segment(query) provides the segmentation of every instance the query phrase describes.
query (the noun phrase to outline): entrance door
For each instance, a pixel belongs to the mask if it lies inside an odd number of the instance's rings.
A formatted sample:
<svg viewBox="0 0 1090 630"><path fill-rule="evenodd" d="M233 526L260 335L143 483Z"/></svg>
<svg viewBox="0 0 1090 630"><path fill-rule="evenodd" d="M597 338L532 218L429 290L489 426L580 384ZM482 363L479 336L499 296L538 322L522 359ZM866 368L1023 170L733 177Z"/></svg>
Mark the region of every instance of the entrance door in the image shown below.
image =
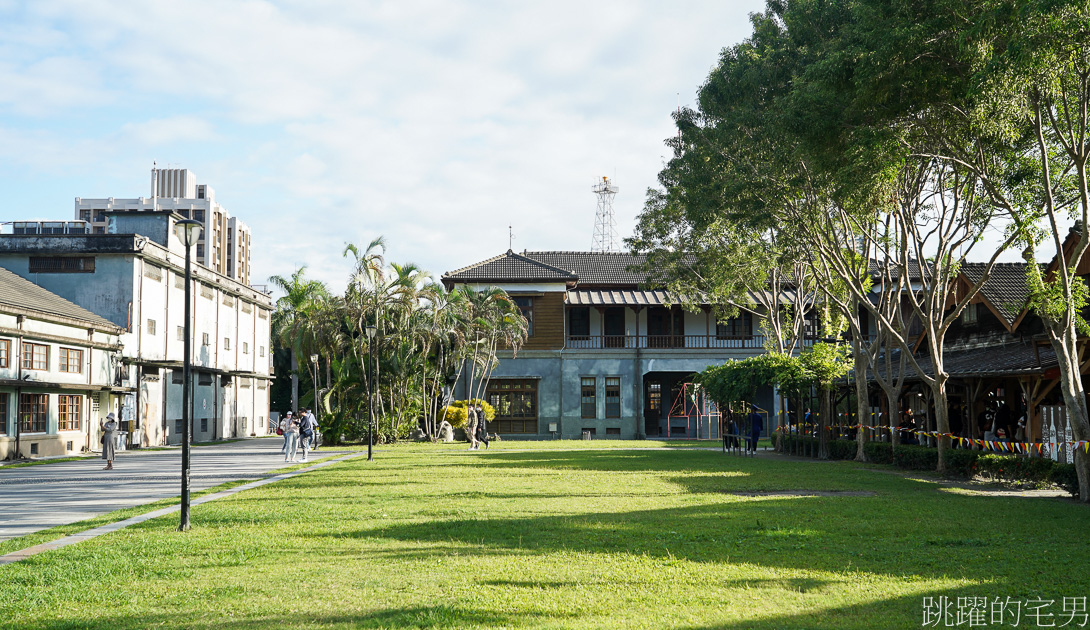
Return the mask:
<svg viewBox="0 0 1090 630"><path fill-rule="evenodd" d="M603 310L603 331L605 338L605 347L612 348L621 348L625 347L624 329L625 319L624 307L612 307Z"/></svg>
<svg viewBox="0 0 1090 630"><path fill-rule="evenodd" d="M658 380L645 380L645 402L644 406L645 426L645 434L649 436L661 434L660 425L662 414L662 383Z"/></svg>

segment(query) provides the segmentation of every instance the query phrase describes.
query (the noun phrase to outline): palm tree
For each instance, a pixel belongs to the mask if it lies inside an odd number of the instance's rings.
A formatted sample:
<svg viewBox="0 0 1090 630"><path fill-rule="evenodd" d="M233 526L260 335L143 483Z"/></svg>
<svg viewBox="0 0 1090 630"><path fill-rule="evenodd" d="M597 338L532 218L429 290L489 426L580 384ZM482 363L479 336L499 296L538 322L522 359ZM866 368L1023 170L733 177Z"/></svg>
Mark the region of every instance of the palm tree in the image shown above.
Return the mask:
<svg viewBox="0 0 1090 630"><path fill-rule="evenodd" d="M314 347L313 331L310 326L310 315L319 303L330 296L325 284L316 280L304 279L306 265L300 267L287 279L278 275L271 276L268 281L284 294L276 302L272 320L272 334L283 346L289 349L291 358L292 402L293 411L298 408L298 358L307 354L307 350Z"/></svg>

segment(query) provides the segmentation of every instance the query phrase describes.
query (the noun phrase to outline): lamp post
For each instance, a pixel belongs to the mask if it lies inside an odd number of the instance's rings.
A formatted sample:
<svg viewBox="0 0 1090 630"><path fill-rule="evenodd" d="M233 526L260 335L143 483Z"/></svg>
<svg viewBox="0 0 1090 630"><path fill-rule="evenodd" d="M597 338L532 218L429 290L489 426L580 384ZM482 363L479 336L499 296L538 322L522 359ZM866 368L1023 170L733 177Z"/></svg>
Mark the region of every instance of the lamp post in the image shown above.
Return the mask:
<svg viewBox="0 0 1090 630"><path fill-rule="evenodd" d="M365 328L366 335L368 340L368 376L370 384L369 389L369 411L368 452L367 461L373 461L373 456L372 451L374 440L375 419L374 416L374 390L375 386L373 365L374 343L373 343L377 333L377 326L370 325Z"/></svg>
<svg viewBox="0 0 1090 630"><path fill-rule="evenodd" d="M310 354L310 361L313 367L312 372L312 379L314 395L312 404L315 412L315 421L320 415L320 408L318 400L318 396L317 379L319 354ZM316 434L312 434L312 448L317 447L317 439Z"/></svg>
<svg viewBox="0 0 1090 630"><path fill-rule="evenodd" d="M191 259L191 247L199 238L203 226L200 221L186 219L178 221L174 227L185 248L184 326L183 339L184 344L183 355L182 422L182 451L180 531L188 531L190 527L190 446L191 424L190 401L191 361L191 286L192 282Z"/></svg>

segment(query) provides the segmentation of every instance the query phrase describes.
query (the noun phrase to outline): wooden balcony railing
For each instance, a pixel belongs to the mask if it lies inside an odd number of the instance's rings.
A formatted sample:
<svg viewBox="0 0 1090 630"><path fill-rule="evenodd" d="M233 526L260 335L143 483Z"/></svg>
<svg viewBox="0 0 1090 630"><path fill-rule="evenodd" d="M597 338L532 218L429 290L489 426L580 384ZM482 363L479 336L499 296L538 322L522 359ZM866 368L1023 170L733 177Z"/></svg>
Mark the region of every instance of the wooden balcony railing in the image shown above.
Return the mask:
<svg viewBox="0 0 1090 630"><path fill-rule="evenodd" d="M572 349L705 349L711 350L730 349L760 349L764 347L765 337L761 335L738 337L724 337L713 335L598 335L568 336L566 347Z"/></svg>

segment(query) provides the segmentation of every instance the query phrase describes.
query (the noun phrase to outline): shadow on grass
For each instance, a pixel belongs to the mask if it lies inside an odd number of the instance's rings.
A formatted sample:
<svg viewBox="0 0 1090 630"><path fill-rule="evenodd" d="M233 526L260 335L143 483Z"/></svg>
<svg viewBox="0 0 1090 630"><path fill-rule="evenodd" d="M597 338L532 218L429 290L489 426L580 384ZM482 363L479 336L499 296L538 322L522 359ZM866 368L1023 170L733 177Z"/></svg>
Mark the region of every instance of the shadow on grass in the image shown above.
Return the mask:
<svg viewBox="0 0 1090 630"><path fill-rule="evenodd" d="M345 614L332 615L308 612L273 614L251 619L238 619L198 613L191 619L170 614L127 616L104 616L94 619L49 621L33 626L52 630L138 630L153 627L222 630L240 630L284 628L370 628L491 627L507 627L570 621L574 614L557 614L541 615L532 613L502 612L474 609L466 607L438 605L380 609L355 615Z"/></svg>
<svg viewBox="0 0 1090 630"><path fill-rule="evenodd" d="M860 572L878 575L916 576L928 579L965 579L977 582L992 582L1021 591L1029 586L1056 596L1073 584L1061 585L1048 576L1075 569L1080 560L1073 558L1050 558L1044 573L1039 554L1010 554L1013 541L1002 537L981 538L964 525L963 516L984 503L967 502L952 511L948 500L918 501L914 505L882 510L886 521L874 522L873 497L778 497L773 500L745 500L684 507L616 512L595 512L525 518L466 518L373 526L332 535L336 537L383 538L411 544L465 545L470 553L486 554L584 552L649 557L663 562L684 561L719 564L748 564L849 575ZM410 557L443 552L424 548L408 552ZM812 590L820 583L799 583L790 590ZM868 534L877 528L883 533Z"/></svg>

